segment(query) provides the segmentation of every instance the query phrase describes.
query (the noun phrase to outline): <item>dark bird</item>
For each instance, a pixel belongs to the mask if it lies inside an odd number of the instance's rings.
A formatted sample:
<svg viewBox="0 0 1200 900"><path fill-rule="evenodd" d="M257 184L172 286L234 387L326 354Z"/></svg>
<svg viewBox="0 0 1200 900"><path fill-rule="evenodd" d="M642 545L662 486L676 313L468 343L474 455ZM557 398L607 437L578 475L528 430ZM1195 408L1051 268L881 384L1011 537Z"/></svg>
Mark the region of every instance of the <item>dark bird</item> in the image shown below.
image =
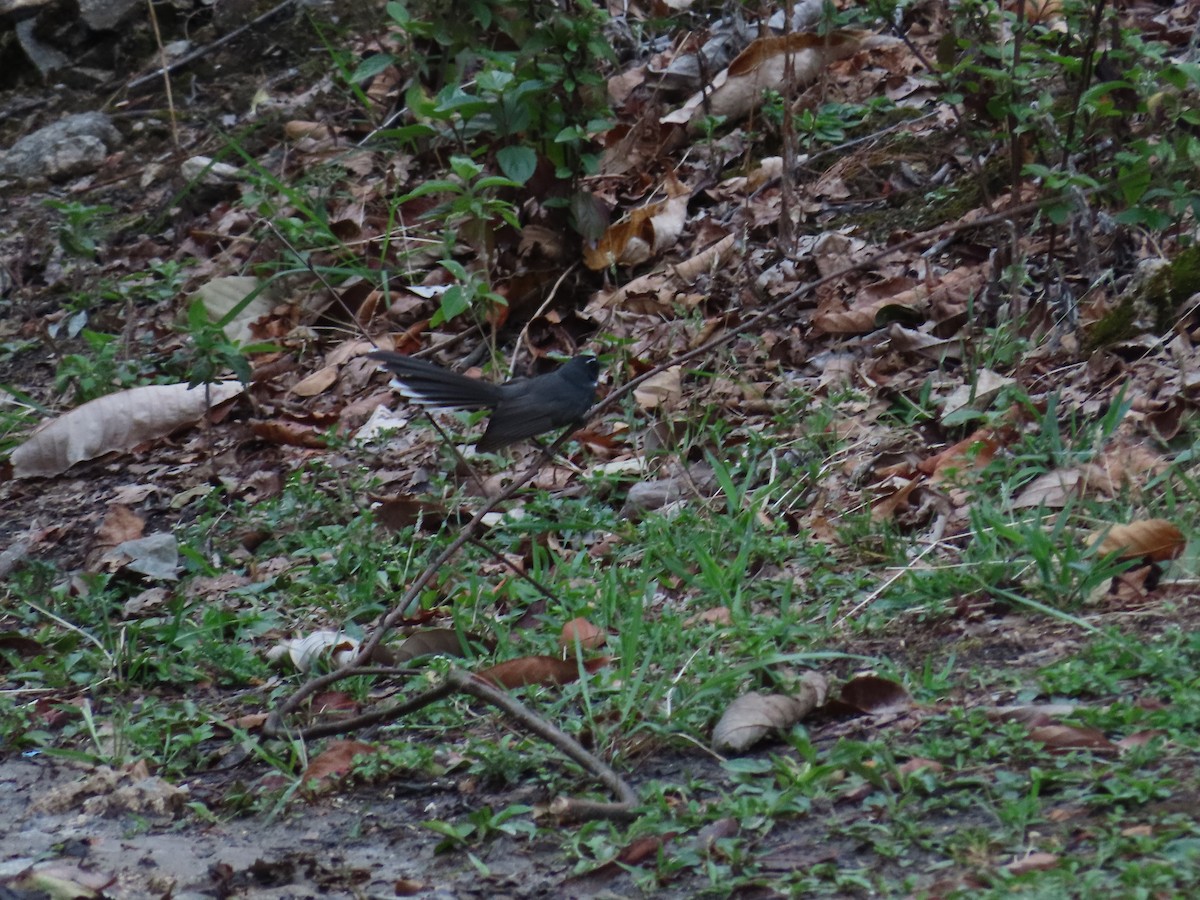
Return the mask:
<svg viewBox="0 0 1200 900"><path fill-rule="evenodd" d="M527 379L519 378L498 385L465 376L424 361L390 351L376 351L369 354L394 374L392 385L411 401L430 408L475 410L488 408L492 411L487 428L476 446L479 451L487 452L554 429L580 423L594 401L599 373L599 362L594 356L586 355L574 357L554 372Z"/></svg>

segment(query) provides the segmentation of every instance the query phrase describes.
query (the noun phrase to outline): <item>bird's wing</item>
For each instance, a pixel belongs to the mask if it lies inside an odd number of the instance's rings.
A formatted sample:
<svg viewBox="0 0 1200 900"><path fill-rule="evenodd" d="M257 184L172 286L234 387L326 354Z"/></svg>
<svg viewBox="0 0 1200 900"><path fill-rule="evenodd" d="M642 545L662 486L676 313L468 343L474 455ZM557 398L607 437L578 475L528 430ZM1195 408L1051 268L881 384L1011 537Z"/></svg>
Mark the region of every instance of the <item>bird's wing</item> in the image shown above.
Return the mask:
<svg viewBox="0 0 1200 900"><path fill-rule="evenodd" d="M542 413L506 415L498 410L490 418L485 432L476 445L476 449L481 452L488 452L546 432L556 427L550 416Z"/></svg>
<svg viewBox="0 0 1200 900"><path fill-rule="evenodd" d="M424 406L438 408L481 409L496 406L503 397L499 386L462 375L429 363L389 351L375 351L369 356L382 362L395 376L392 384L410 401Z"/></svg>
<svg viewBox="0 0 1200 900"><path fill-rule="evenodd" d="M555 404L548 402L544 390L511 391L512 382L504 385L504 396L491 415L486 431L476 446L479 451L485 452L538 435L570 423L573 419L566 422Z"/></svg>

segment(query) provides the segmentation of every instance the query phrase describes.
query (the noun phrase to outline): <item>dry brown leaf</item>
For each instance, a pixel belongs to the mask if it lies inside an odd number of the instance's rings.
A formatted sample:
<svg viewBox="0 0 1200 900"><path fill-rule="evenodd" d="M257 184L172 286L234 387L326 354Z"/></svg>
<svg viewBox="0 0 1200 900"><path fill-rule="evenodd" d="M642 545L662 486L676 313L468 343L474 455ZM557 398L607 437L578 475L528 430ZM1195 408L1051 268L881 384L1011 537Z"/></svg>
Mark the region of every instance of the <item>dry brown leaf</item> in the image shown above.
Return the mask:
<svg viewBox="0 0 1200 900"><path fill-rule="evenodd" d="M941 338L912 328L905 327L898 322L893 322L887 329L889 348L902 352L915 353L930 359L957 358L961 355L961 344L958 340Z"/></svg>
<svg viewBox="0 0 1200 900"><path fill-rule="evenodd" d="M732 617L731 610L725 605L708 609L694 615L685 620L685 625L712 624L723 626L732 624Z"/></svg>
<svg viewBox="0 0 1200 900"><path fill-rule="evenodd" d="M664 408L668 409L675 408L682 396L682 366L672 366L641 383L634 391L635 400L644 409Z"/></svg>
<svg viewBox="0 0 1200 900"><path fill-rule="evenodd" d="M528 656L504 662L480 671L477 676L492 682L501 687L512 688L535 684L547 685L571 683L579 678L579 670L575 660L564 660L549 656ZM584 669L590 674L610 662L606 656L584 661Z"/></svg>
<svg viewBox="0 0 1200 900"><path fill-rule="evenodd" d="M779 156L761 158L757 167L744 176L736 176L728 178L721 182L711 193L719 197L729 197L753 192L772 179L779 178L783 171L783 157Z"/></svg>
<svg viewBox="0 0 1200 900"><path fill-rule="evenodd" d="M211 319L215 322L220 321L240 304L246 303L223 328L225 335L232 341L244 344L253 342L252 324L272 312L273 303L267 290L262 290L249 300L245 299L261 287L261 280L252 276L222 276L214 279L198 289L193 296L202 302Z"/></svg>
<svg viewBox="0 0 1200 900"><path fill-rule="evenodd" d="M243 392L245 387L236 381L211 384L209 399L203 385L192 388L185 384L143 386L97 398L47 423L12 452L13 477L20 478L58 475L77 462L95 458L109 452L127 450L145 441L165 436L181 426L195 422L209 407L208 400L215 406Z"/></svg>
<svg viewBox="0 0 1200 900"><path fill-rule="evenodd" d="M1029 731L1029 735L1032 740L1043 744L1050 750L1066 751L1077 749L1085 749L1103 752L1115 752L1117 748L1103 733L1095 728L1057 724L1033 727Z"/></svg>
<svg viewBox="0 0 1200 900"><path fill-rule="evenodd" d="M607 640L607 632L582 617L576 617L563 625L559 641L560 646L572 650L577 643L587 649L594 649L603 645Z"/></svg>
<svg viewBox="0 0 1200 900"><path fill-rule="evenodd" d="M842 308L840 302L826 301L814 316L813 325L818 331L830 334L864 334L874 331L877 327L877 317L881 308L894 304L890 298L870 297L859 297L849 309Z"/></svg>
<svg viewBox="0 0 1200 900"><path fill-rule="evenodd" d="M324 448L328 444L323 430L314 426L287 420L253 422L250 429L255 435L265 441L278 444L311 448Z"/></svg>
<svg viewBox="0 0 1200 900"><path fill-rule="evenodd" d="M585 311L586 316L595 319L602 310L617 308L638 314L671 315L675 306L684 304L677 303L678 288L674 278L663 272L656 270L637 277L628 283L609 292L599 291L591 298Z"/></svg>
<svg viewBox="0 0 1200 900"><path fill-rule="evenodd" d="M433 628L414 633L402 642L393 652L395 664L400 665L421 657L437 655L459 657L463 656L462 643L459 634L455 629L441 628Z"/></svg>
<svg viewBox="0 0 1200 900"><path fill-rule="evenodd" d="M125 506L113 503L109 508L101 525L96 534L95 549L107 549L142 536L145 524L144 519Z"/></svg>
<svg viewBox="0 0 1200 900"><path fill-rule="evenodd" d="M690 284L702 275L722 266L728 259L736 243L736 236L731 234L712 244L699 253L673 267L675 274L683 284Z"/></svg>
<svg viewBox="0 0 1200 900"><path fill-rule="evenodd" d="M742 118L761 105L765 90L795 90L816 79L831 62L850 56L862 48L870 33L845 30L822 35L811 32L797 32L777 37L766 37L753 41L730 63L729 67L716 75L708 87L693 95L678 109L661 118L663 124L687 124L690 130L697 131L708 116L722 116L734 120Z"/></svg>
<svg viewBox="0 0 1200 900"><path fill-rule="evenodd" d="M316 140L324 140L333 136L333 131L328 125L317 122L301 120L292 120L285 123L283 127L284 134L290 140L298 140L304 138L310 138Z"/></svg>
<svg viewBox="0 0 1200 900"><path fill-rule="evenodd" d="M1054 854L1042 852L1034 852L1005 866L1006 871L1014 875L1018 875L1034 871L1043 871L1055 868L1060 864L1060 858Z"/></svg>
<svg viewBox="0 0 1200 900"><path fill-rule="evenodd" d="M944 479L950 471L968 469L982 469L991 462L999 445L994 433L990 427L978 430L963 440L920 462L917 467L920 472L931 476L931 480L936 483Z"/></svg>
<svg viewBox="0 0 1200 900"><path fill-rule="evenodd" d="M726 710L713 730L712 745L719 752L741 752L752 746L770 733L788 728L824 702L828 686L825 678L817 672L806 672L793 695L774 694L770 695L752 692L735 699Z"/></svg>
<svg viewBox="0 0 1200 900"><path fill-rule="evenodd" d="M583 253L585 264L594 271L604 270L614 265L630 266L639 264L661 253L676 242L685 224L690 191L673 173L668 173L663 186L669 199L633 210L628 218L609 227L595 246L585 246Z"/></svg>
<svg viewBox="0 0 1200 900"><path fill-rule="evenodd" d="M326 749L313 759L303 773L303 780L307 782L316 781L321 782L343 777L351 771L354 759L360 756L370 756L378 753L378 748L374 745L362 742L345 740L331 742Z"/></svg>
<svg viewBox="0 0 1200 900"><path fill-rule="evenodd" d="M1120 560L1146 558L1155 563L1177 558L1187 543L1181 531L1169 521L1161 519L1151 519L1133 522L1126 525L1114 525L1105 532L1097 532L1086 538L1089 547L1099 541L1098 553L1102 555L1117 553Z"/></svg>
<svg viewBox="0 0 1200 900"><path fill-rule="evenodd" d="M301 397L312 397L324 392L336 382L339 369L338 365L328 365L314 372L295 384L291 389L291 393Z"/></svg>
<svg viewBox="0 0 1200 900"><path fill-rule="evenodd" d="M1015 384L1015 380L987 369L979 369L974 371L974 377L972 383L962 385L943 400L941 413L943 418L954 412L967 407L979 411L986 411L1005 387Z"/></svg>
<svg viewBox="0 0 1200 900"><path fill-rule="evenodd" d="M899 479L901 485L899 489L872 504L871 517L874 522L887 521L896 515L897 511L907 506L911 494L920 486L926 483L926 479L922 477L908 479Z"/></svg>
<svg viewBox="0 0 1200 900"><path fill-rule="evenodd" d="M841 701L866 714L879 715L896 712L907 709L911 706L911 699L906 690L898 683L875 675L866 675L853 678L844 685L840 693Z"/></svg>
<svg viewBox="0 0 1200 900"><path fill-rule="evenodd" d="M713 747L719 752L741 752L754 745L769 733L785 729L801 719L810 710L797 698L781 694L767 695L753 692L739 697L732 702L714 728L712 740Z"/></svg>
<svg viewBox="0 0 1200 900"><path fill-rule="evenodd" d="M1083 474L1080 468L1065 470L1056 470L1039 475L1023 489L1012 502L1013 509L1043 507L1050 509L1060 509L1066 506L1068 500L1076 494Z"/></svg>

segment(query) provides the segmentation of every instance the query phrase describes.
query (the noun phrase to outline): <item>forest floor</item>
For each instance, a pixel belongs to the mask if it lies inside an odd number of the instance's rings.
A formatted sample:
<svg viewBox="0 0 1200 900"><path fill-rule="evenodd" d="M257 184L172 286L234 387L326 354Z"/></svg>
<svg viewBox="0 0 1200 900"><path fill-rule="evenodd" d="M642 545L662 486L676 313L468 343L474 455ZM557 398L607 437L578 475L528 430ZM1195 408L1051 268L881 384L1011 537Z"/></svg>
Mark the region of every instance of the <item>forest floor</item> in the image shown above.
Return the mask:
<svg viewBox="0 0 1200 900"><path fill-rule="evenodd" d="M0 148L71 114L102 110L116 130L92 166L47 180L0 170L0 760L0 884L6 896L187 897L1187 896L1200 878L1200 711L1196 437L1200 176L1196 4L1029 4L1029 22L982 4L915 3L897 33L845 2L820 33L760 29L671 3L608 10L492 0L459 17L422 3L320 7L160 9L163 48L209 48L162 80L148 21L120 33L76 32L63 84L16 70L0 84ZM529 442L493 455L469 451L483 418L408 409L365 354L376 347L417 354L488 380L553 371L557 359L594 352L602 365L596 413L551 455ZM463 670L523 702L522 712L473 691L436 692ZM355 656L387 618L370 673L313 681ZM372 723L345 724L398 698L414 702Z"/></svg>

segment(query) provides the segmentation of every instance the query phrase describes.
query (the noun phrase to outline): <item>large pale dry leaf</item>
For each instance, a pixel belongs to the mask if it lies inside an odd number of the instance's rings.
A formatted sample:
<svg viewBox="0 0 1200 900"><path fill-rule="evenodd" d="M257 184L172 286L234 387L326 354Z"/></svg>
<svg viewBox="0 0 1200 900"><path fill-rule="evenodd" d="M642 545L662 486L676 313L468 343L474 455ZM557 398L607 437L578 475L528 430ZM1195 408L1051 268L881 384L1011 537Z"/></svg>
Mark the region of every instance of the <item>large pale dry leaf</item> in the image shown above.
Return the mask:
<svg viewBox="0 0 1200 900"><path fill-rule="evenodd" d="M719 752L740 752L749 748L770 733L788 728L824 702L828 684L824 677L813 671L804 675L794 695L748 693L734 700L713 729L712 746Z"/></svg>
<svg viewBox="0 0 1200 900"><path fill-rule="evenodd" d="M275 664L287 656L297 670L301 672L308 671L321 657L329 655L337 666L344 665L354 659L358 652L359 642L341 631L319 630L301 638L283 640L267 652L267 659Z"/></svg>
<svg viewBox="0 0 1200 900"><path fill-rule="evenodd" d="M712 740L713 747L719 752L741 752L754 745L770 733L783 730L798 721L808 711L800 700L786 695L768 695L752 692L739 697L732 702L714 728Z"/></svg>
<svg viewBox="0 0 1200 900"><path fill-rule="evenodd" d="M653 376L635 388L634 398L643 409L672 408L678 403L682 395L681 381L682 375L682 366L670 366L669 368Z"/></svg>
<svg viewBox="0 0 1200 900"><path fill-rule="evenodd" d="M867 32L839 31L823 35L805 32L761 38L753 42L732 61L728 68L719 73L708 87L689 98L684 105L661 119L663 124L687 124L690 130L697 131L708 116L723 116L730 119L739 119L761 105L765 90L780 91L790 86L794 90L816 79L830 63L853 54L866 45Z"/></svg>
<svg viewBox="0 0 1200 900"><path fill-rule="evenodd" d="M1132 522L1127 525L1114 525L1105 532L1095 533L1087 538L1089 546L1099 541L1098 552L1102 555L1117 552L1120 559L1136 559L1147 558L1154 562L1160 562L1176 558L1182 551L1186 543L1181 530L1168 521L1160 518Z"/></svg>
<svg viewBox="0 0 1200 900"><path fill-rule="evenodd" d="M935 360L946 358L958 359L961 355L961 341L940 338L911 328L907 328L897 322L893 322L888 329L888 337L889 347L900 352L911 352Z"/></svg>
<svg viewBox="0 0 1200 900"><path fill-rule="evenodd" d="M1032 481L1014 498L1012 505L1014 509L1044 507L1048 509L1060 509L1066 506L1068 499L1076 495L1083 472L1079 467L1065 470L1054 470L1038 476Z"/></svg>
<svg viewBox="0 0 1200 900"><path fill-rule="evenodd" d="M178 545L175 536L168 532L161 532L144 537L124 541L104 554L101 560L102 565L111 567L113 571L123 568L154 578L165 580L177 580L179 567L178 556Z"/></svg>
<svg viewBox="0 0 1200 900"><path fill-rule="evenodd" d="M243 344L254 342L251 325L271 312L273 304L265 291L260 292L251 299L245 299L261 286L260 279L250 276L226 276L216 278L201 287L195 292L194 297L200 299L213 321L220 321L241 303L246 303L223 328L225 335L232 341Z"/></svg>
<svg viewBox="0 0 1200 900"><path fill-rule="evenodd" d="M943 401L942 414L943 418L965 407L980 411L986 411L1004 388L1015 383L1014 379L999 374L989 369L977 369L973 384L965 384L954 391Z"/></svg>
<svg viewBox="0 0 1200 900"><path fill-rule="evenodd" d="M211 385L208 398L203 385L192 388L185 384L143 386L97 398L48 422L12 452L13 476L19 478L57 475L78 462L95 458L109 452L128 450L142 442L167 435L176 429L199 419L211 404L217 405L243 392L244 385L230 381Z"/></svg>

